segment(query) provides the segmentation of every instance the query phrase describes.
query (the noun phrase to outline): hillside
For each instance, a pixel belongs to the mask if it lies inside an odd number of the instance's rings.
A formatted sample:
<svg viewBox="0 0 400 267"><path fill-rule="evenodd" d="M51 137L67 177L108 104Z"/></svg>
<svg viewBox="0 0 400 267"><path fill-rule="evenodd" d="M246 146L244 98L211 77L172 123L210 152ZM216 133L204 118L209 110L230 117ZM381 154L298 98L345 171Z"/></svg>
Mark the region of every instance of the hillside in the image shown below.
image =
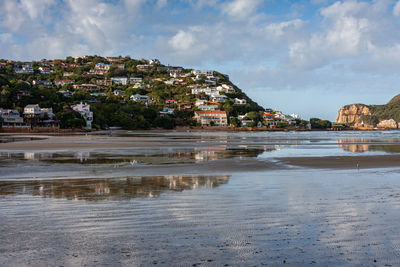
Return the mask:
<svg viewBox="0 0 400 267"><path fill-rule="evenodd" d="M400 118L400 94L391 99L387 104L383 105L373 105L355 104L343 106L339 111L337 117L336 122L341 123L347 124L356 128L380 128L395 129L399 128Z"/></svg>
<svg viewBox="0 0 400 267"><path fill-rule="evenodd" d="M0 108L2 112L3 126L58 126L62 128L74 128L105 129L111 127L121 127L125 129L172 128L176 126L195 126L205 123L195 116L196 111L206 111L212 114L215 110L224 112L224 120L208 121L210 125L229 125L232 119L237 124L241 124L236 119L242 115L264 112L264 109L251 99L240 89L231 82L228 76L213 70L204 71L188 69L178 66L165 66L157 60L138 60L127 57L113 57L85 56L72 58L26 62L18 62L10 60L0 60Z"/></svg>

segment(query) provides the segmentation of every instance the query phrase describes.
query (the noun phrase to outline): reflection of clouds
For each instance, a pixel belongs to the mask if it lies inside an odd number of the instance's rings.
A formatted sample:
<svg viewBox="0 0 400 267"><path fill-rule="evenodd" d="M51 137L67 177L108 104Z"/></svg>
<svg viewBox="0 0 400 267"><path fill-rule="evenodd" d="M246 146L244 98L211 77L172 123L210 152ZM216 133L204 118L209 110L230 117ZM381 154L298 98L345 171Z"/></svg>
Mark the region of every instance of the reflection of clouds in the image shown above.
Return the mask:
<svg viewBox="0 0 400 267"><path fill-rule="evenodd" d="M201 188L211 189L220 185L228 182L229 176L162 176L158 177L117 178L97 179L62 179L34 181L30 181L0 182L0 194L31 194L35 196L58 198L64 198L74 200L100 200L104 199L115 200L129 199L139 197L158 197L161 193L169 191L174 191L193 190Z"/></svg>

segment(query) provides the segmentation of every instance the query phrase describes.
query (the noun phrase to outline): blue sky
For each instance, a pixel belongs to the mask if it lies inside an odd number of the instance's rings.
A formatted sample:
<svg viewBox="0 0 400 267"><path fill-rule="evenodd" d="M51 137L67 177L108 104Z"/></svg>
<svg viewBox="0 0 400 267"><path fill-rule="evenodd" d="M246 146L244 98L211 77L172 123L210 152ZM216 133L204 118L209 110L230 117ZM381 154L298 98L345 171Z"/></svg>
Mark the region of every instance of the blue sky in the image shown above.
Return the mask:
<svg viewBox="0 0 400 267"><path fill-rule="evenodd" d="M264 107L271 107L287 113L297 113L306 119L317 116L323 118L334 120L338 109L343 105L352 103L383 104L400 92L400 1L392 0L358 1L336 1L320 0L300 1L278 0L152 0L0 0L0 58L23 60L39 60L45 58L63 58L67 56L94 55L129 55L134 58L158 58L165 64L204 69L214 69L230 75L232 81Z"/></svg>

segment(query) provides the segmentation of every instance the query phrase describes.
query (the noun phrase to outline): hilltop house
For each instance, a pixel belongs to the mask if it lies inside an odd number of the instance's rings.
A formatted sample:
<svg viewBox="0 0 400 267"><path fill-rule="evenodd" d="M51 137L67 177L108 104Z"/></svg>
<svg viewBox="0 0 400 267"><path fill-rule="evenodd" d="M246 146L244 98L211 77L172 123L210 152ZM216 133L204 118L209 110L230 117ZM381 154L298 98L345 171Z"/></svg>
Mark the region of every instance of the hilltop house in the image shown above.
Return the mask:
<svg viewBox="0 0 400 267"><path fill-rule="evenodd" d="M46 67L39 67L38 70L39 70L41 74L48 74L52 73L52 70L50 68Z"/></svg>
<svg viewBox="0 0 400 267"><path fill-rule="evenodd" d="M130 77L129 80L131 84L134 83L141 83L143 79L140 77Z"/></svg>
<svg viewBox="0 0 400 267"><path fill-rule="evenodd" d="M137 65L136 68L137 70L145 72L150 71L153 67L153 65L147 64L143 64L141 65Z"/></svg>
<svg viewBox="0 0 400 267"><path fill-rule="evenodd" d="M54 84L50 81L38 80L33 80L32 83L32 85L42 85L48 87L53 85Z"/></svg>
<svg viewBox="0 0 400 267"><path fill-rule="evenodd" d="M216 126L227 126L228 124L227 119L227 115L225 111L195 111L195 114L194 119L198 121L202 126L206 126L214 124Z"/></svg>
<svg viewBox="0 0 400 267"><path fill-rule="evenodd" d="M214 102L223 103L227 101L228 97L225 95L214 94L211 96L211 100Z"/></svg>
<svg viewBox="0 0 400 267"><path fill-rule="evenodd" d="M121 90L114 90L113 92L115 96L123 96L125 93L125 91Z"/></svg>
<svg viewBox="0 0 400 267"><path fill-rule="evenodd" d="M33 66L32 62L28 62L24 63L21 67L18 66L14 68L14 70L16 73L25 74L32 74L34 73Z"/></svg>
<svg viewBox="0 0 400 267"><path fill-rule="evenodd" d="M90 105L86 103L84 105L81 101L80 104L72 105L71 108L75 111L81 114L84 119L86 123L86 129L90 130L91 128L92 130L93 112L90 111Z"/></svg>
<svg viewBox="0 0 400 267"><path fill-rule="evenodd" d="M102 75L106 74L109 70L110 68L110 64L101 63L97 63L93 69L90 69L89 73L87 74L96 75Z"/></svg>
<svg viewBox="0 0 400 267"><path fill-rule="evenodd" d="M192 74L197 76L198 75L203 75L209 77L209 76L213 76L214 71L210 70L192 70L191 72Z"/></svg>

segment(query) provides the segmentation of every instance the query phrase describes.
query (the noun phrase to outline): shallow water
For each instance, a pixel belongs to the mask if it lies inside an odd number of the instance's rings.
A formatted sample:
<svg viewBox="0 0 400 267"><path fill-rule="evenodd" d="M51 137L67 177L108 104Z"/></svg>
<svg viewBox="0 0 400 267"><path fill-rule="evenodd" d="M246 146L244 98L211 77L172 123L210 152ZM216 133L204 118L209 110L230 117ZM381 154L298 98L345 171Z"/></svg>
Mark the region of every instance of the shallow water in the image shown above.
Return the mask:
<svg viewBox="0 0 400 267"><path fill-rule="evenodd" d="M152 133L150 137L138 132L150 144L157 144L161 139L163 144L144 147L72 149L0 150L0 266L74 266L78 265L99 266L119 265L140 266L255 266L287 264L292 266L307 265L348 265L371 266L398 265L400 256L400 170L396 165L390 168L346 169L316 169L291 166L279 163L279 157L363 155L397 155L399 146L398 131L383 134L379 132L299 133ZM136 137L136 133L122 132L123 138Z"/></svg>

